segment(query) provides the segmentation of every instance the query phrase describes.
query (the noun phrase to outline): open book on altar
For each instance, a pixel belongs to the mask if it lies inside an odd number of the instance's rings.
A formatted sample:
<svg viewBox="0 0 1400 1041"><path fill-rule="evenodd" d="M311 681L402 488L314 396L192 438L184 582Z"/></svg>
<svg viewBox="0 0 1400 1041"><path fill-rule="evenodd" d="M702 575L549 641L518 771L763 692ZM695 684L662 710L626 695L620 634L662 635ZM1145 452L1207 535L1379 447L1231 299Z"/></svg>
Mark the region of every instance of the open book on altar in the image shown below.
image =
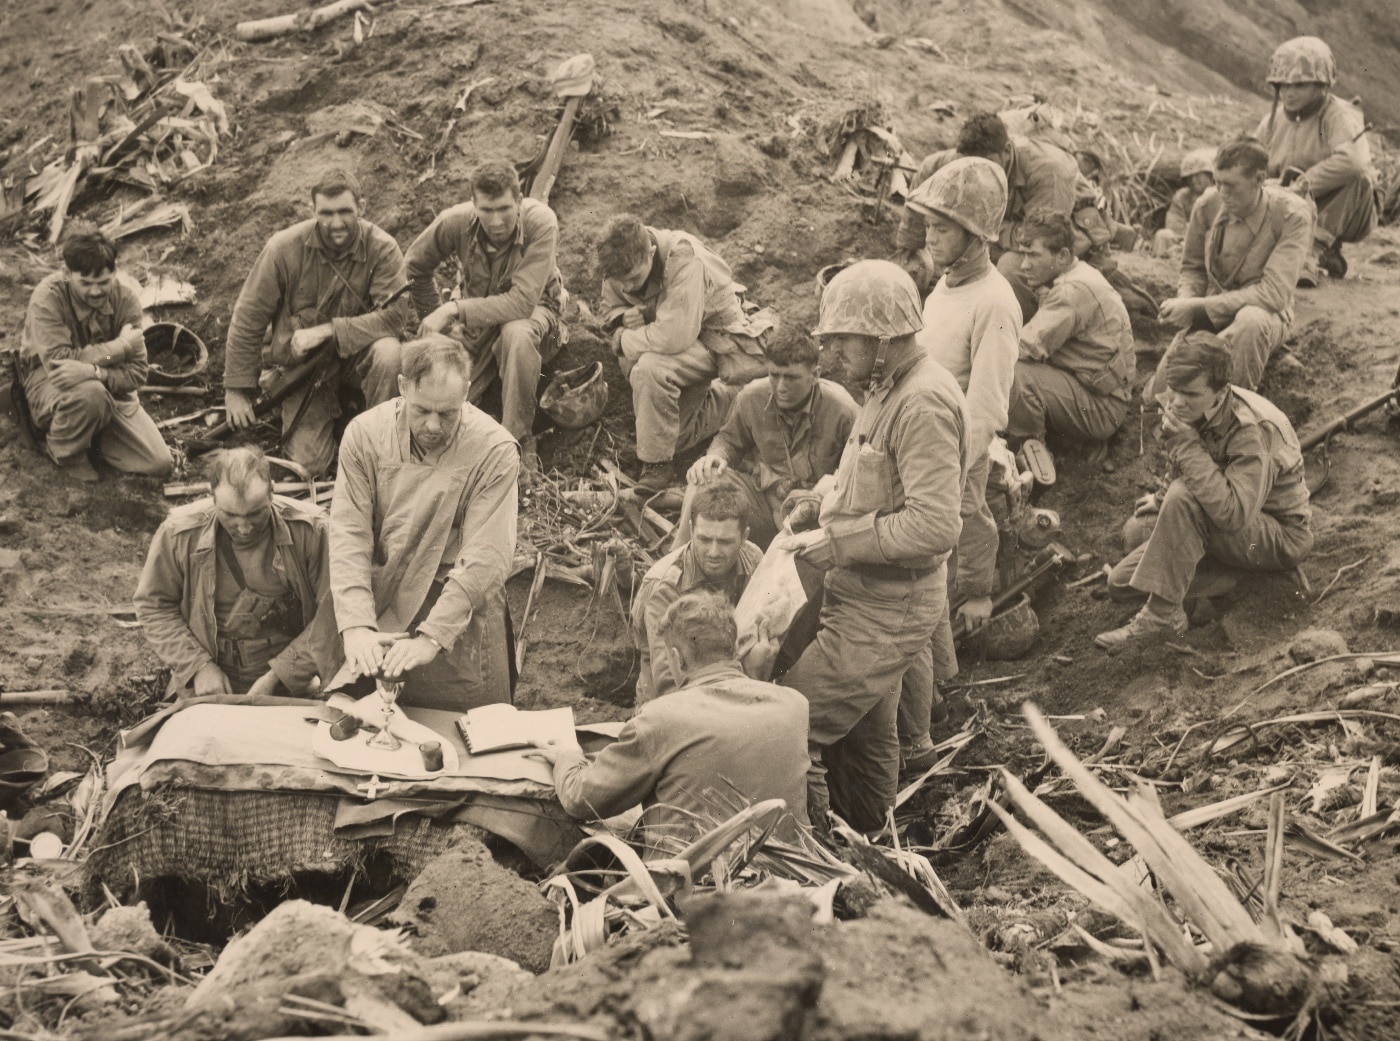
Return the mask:
<svg viewBox="0 0 1400 1041"><path fill-rule="evenodd" d="M455 721L469 751L474 755L505 750L529 747L538 742L554 741L560 749L578 748L573 709L569 707L535 711L522 711L509 704L491 704L469 710Z"/></svg>

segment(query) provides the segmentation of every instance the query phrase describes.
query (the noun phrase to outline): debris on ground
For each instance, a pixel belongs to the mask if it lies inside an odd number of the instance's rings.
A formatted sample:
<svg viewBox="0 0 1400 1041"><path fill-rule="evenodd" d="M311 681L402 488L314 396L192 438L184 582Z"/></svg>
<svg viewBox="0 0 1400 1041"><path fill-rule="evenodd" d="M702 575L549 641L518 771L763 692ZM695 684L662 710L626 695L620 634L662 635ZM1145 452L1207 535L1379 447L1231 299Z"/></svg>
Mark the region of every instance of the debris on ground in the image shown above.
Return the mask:
<svg viewBox="0 0 1400 1041"><path fill-rule="evenodd" d="M500 956L536 973L549 967L551 950L558 930L558 916L553 904L517 873L497 863L483 843L469 839L429 861L405 893L398 909L388 917L389 924L404 928L412 938L408 942L421 956L434 957L470 951Z"/></svg>

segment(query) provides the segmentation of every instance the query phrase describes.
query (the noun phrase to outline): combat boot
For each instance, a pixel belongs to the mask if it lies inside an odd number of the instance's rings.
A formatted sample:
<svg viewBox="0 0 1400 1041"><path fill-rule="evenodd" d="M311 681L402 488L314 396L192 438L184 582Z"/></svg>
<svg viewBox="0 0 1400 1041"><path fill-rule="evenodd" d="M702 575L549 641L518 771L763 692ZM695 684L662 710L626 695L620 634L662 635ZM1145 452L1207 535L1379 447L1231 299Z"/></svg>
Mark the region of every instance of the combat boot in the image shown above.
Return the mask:
<svg viewBox="0 0 1400 1041"><path fill-rule="evenodd" d="M1166 639L1184 635L1189 624L1185 611L1180 605L1174 605L1165 617L1157 613L1149 606L1145 606L1124 626L1098 634L1094 640L1096 645L1112 654L1117 654L1132 642Z"/></svg>

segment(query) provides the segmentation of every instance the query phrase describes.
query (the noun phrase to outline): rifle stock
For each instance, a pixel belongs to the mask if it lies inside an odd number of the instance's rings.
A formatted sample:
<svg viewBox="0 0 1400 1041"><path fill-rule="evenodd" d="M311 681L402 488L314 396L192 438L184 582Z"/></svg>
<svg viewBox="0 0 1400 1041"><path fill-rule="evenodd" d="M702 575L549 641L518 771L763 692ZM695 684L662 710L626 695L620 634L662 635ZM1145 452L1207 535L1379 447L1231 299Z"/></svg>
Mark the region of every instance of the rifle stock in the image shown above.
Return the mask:
<svg viewBox="0 0 1400 1041"><path fill-rule="evenodd" d="M330 340L315 350L307 360L290 369L284 370L281 378L271 389L264 392L254 404L254 414L259 420L277 408L292 394L312 380L327 356L335 352L335 340ZM195 456L213 450L224 439L234 432L234 428L225 420L206 431L201 437L189 440L185 444L186 455Z"/></svg>

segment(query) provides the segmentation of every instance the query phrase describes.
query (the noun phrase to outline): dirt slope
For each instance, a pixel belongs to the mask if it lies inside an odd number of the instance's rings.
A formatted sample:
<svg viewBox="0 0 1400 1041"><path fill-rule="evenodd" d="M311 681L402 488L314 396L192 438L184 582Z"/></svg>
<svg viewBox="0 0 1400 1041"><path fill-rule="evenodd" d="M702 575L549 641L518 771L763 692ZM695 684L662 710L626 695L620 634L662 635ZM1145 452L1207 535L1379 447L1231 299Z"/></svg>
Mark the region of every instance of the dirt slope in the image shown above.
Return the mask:
<svg viewBox="0 0 1400 1041"><path fill-rule="evenodd" d="M259 46L224 44L235 20L285 11L286 0L171 4L209 51L203 73L237 126L213 170L183 182L171 196L190 205L197 229L188 237L153 232L129 243L125 261L138 271L169 271L197 284L199 304L170 314L199 330L213 348L217 373L230 309L248 265L268 235L305 214L307 184L329 162L351 165L366 183L369 216L406 245L440 208L462 199L468 170L488 154L525 162L540 151L559 114L544 76L557 61L585 49L598 59L601 97L555 189L566 283L585 303L597 300L588 244L606 218L621 209L705 236L730 261L755 298L800 324L814 318L813 272L842 256L886 254L893 225L867 223L860 198L830 181L820 131L845 110L879 99L909 151L918 156L950 140L963 114L1036 91L1070 114L1081 141L1115 160L1214 141L1254 122L1264 102L1119 21L1125 4L859 2L860 22L837 0L564 3L405 1L383 6L364 45L353 47L349 23ZM1007 666L969 665L964 679L1022 678L955 694L957 720L987 696L999 708L1032 696L1061 713L1104 712L1072 732L1092 752L1116 723L1128 728L1125 748L1144 755L1191 723L1217 718L1286 666L1290 639L1305 626L1338 627L1356 650L1387 650L1396 635L1373 622L1400 590L1396 503L1400 466L1395 437L1375 418L1333 444L1330 481L1317 498L1318 553L1307 566L1313 599L1278 577L1251 583L1181 647L1103 659L1089 639L1124 616L1089 587L1051 592L1041 606L1045 633L1029 659ZM94 489L61 488L0 420L0 547L20 550L20 566L0 574L0 691L61 686L94 695L94 706L25 714L26 724L66 766L83 763L74 740L102 748L117 721L131 723L159 689L158 669L139 639L106 613L126 604L165 501L154 483L111 479ZM63 144L68 88L73 78L113 71L119 43L144 43L166 23L156 2L53 1L0 9L0 96L16 100L0 122L0 172L13 178L55 156ZM1379 391L1394 370L1400 240L1387 230L1355 255L1351 280L1303 297L1291 346L1297 365L1274 365L1264 386L1304 429ZM526 704L575 703L585 718L619 717L628 662L617 613L588 611L584 594L549 584L521 686ZM1110 473L1069 454L1043 504L1061 510L1068 543L1112 561L1119 524L1160 463L1131 422L1112 447ZM1352 864L1328 865L1332 886L1312 861L1299 863L1297 900L1316 899L1344 924L1382 935L1396 931L1388 873ZM1095 1007L1102 1036L1193 1036L1179 1010L1125 996L1117 977L1090 971L1070 982L1068 1004ZM981 906L989 882L1059 929L1078 904L1046 880L981 855L944 866L961 900ZM31 240L0 243L0 331L15 336L30 289L56 259ZM1337 664L1276 685L1250 703L1242 718L1330 703L1363 680L1354 668ZM631 463L630 411L621 374L610 367L615 406L597 449ZM393 125L340 146L320 134L342 128L363 101L388 107ZM582 465L591 434L546 436L543 453L566 470ZM978 760L1032 766L1039 756L1008 728ZM77 214L104 218L135 193L99 188L79 198ZM1134 256L1129 270L1159 290L1174 281L1167 264ZM1211 848L1256 863L1261 839L1245 835ZM930 820L962 796L947 785L927 798ZM1236 763L1210 783L1243 787L1256 777ZM1321 604L1313 601L1341 567L1361 559ZM1170 795L1185 807L1214 799L1209 788ZM910 35L935 39L943 57L900 43ZM1233 5L1211 5L1212 24L1234 24ZM154 405L162 418L191 410L176 398ZM1239 62L1195 51L1234 78ZM666 137L663 131L705 131L708 141ZM594 349L582 335L563 363ZM1301 764L1297 802L1313 778ZM1391 798L1397 779L1386 771L1382 796ZM1368 998L1394 1000L1379 983ZM475 83L463 113L453 105Z"/></svg>

